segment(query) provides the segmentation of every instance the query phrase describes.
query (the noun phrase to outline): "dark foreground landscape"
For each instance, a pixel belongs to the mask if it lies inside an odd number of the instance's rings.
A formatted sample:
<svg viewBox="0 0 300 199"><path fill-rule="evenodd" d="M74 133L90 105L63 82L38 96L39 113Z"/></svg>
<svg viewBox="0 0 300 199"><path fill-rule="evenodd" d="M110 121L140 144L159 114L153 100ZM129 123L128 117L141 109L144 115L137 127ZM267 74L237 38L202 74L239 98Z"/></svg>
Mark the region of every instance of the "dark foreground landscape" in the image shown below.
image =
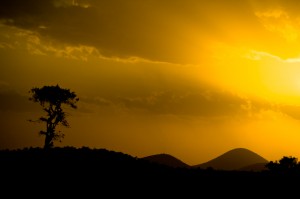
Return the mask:
<svg viewBox="0 0 300 199"><path fill-rule="evenodd" d="M251 171L227 171L221 170L193 168L176 168L151 162L144 159L135 157L119 152L111 151L104 149L92 149L85 147L79 148L65 147L46 150L39 148L28 148L16 150L4 150L0 151L1 174L1 193L4 195L9 194L10 198L14 196L29 196L43 198L77 197L100 198L132 197L137 198L159 198L163 197L172 198L213 198L217 197L246 198L267 198L279 196L298 196L298 191L300 187L300 175L298 170L281 172L277 171L266 170L257 172Z"/></svg>

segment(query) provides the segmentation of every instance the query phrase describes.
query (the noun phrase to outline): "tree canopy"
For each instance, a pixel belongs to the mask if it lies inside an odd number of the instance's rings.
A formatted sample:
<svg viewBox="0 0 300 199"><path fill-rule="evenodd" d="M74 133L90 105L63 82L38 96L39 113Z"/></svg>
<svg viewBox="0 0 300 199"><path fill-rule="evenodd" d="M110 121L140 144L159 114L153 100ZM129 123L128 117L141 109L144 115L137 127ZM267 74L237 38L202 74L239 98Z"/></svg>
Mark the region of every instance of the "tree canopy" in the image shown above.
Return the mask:
<svg viewBox="0 0 300 199"><path fill-rule="evenodd" d="M44 86L40 88L35 87L30 90L31 97L28 99L32 101L40 104L45 112L46 112L46 116L41 117L36 121L46 123L46 131L40 131L40 135L45 135L45 141L44 148L49 148L53 147L53 141L57 140L61 141L64 135L61 131L57 131L56 128L59 124L63 126L68 127L70 126L66 118L66 113L63 111L62 106L64 104L69 106L74 109L77 108L76 104L79 100L76 94L68 89L62 88L58 85L54 86Z"/></svg>

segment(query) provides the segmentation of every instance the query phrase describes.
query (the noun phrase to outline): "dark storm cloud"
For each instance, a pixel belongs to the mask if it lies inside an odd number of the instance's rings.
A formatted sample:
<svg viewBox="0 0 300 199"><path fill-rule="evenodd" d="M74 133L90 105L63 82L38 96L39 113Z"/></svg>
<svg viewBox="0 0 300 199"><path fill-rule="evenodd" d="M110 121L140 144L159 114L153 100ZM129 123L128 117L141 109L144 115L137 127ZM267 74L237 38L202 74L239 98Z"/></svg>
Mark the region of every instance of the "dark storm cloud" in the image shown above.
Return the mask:
<svg viewBox="0 0 300 199"><path fill-rule="evenodd" d="M56 6L59 1L53 1L47 0L43 1L33 0L26 1L18 0L1 1L1 8L0 12L1 18L6 20L6 24L13 25L22 28L38 32L41 36L47 36L58 41L68 43L72 45L87 45L96 46L100 52L106 56L117 56L121 57L138 56L149 58L157 59L161 56L156 50L165 47L156 40L162 41L165 34L165 30L171 28L164 20L155 19L156 15L155 10L145 9L139 6L139 1L94 1L92 6L86 8L78 6ZM153 30L160 30L154 35ZM174 32L175 36L178 33Z"/></svg>
<svg viewBox="0 0 300 199"><path fill-rule="evenodd" d="M186 54L192 49L198 51L199 57L195 59L200 59L205 56L205 47L201 44L206 42L206 37L219 37L221 34L226 35L226 31L231 30L225 25L230 21L235 21L242 24L249 23L256 23L251 8L246 1L231 0L227 1L216 0L211 2L209 1L198 1L194 0L186 1L176 1L166 0L162 1L150 0L139 1L131 0L126 1L120 0L112 0L108 1L104 0L95 1L61 0L2 0L0 3L0 17L6 24L33 31L37 33L41 36L72 45L84 45L95 46L103 55L108 56L128 57L135 56L157 61L164 61L180 63L192 63L194 60ZM185 22L191 23L193 27L188 27ZM200 40L196 45L194 39ZM220 29L219 24L225 24ZM217 18L210 19L210 15ZM196 34L198 38L194 38Z"/></svg>
<svg viewBox="0 0 300 199"><path fill-rule="evenodd" d="M200 90L198 91L192 90L184 92L175 90L173 91L163 91L150 94L148 96L124 97L106 99L104 98L98 98L102 100L85 100L85 102L92 104L96 104L101 107L106 106L111 106L132 111L140 111L152 114L163 115L182 115L189 116L212 117L242 116L246 116L249 112L253 113L268 109L274 110L274 106L267 102L251 99L246 99L230 93L213 90Z"/></svg>
<svg viewBox="0 0 300 199"><path fill-rule="evenodd" d="M122 103L127 107L133 109L143 109L153 113L160 114L188 115L201 116L207 117L222 116L227 116L241 111L241 106L244 102L243 100L233 96L225 94L215 92L191 93L188 92L184 94L175 93L168 91L170 92L160 92L146 98L128 98L122 99Z"/></svg>
<svg viewBox="0 0 300 199"><path fill-rule="evenodd" d="M300 106L277 104L273 104L264 100L243 98L227 92L203 90L198 91L189 91L185 92L167 91L158 92L141 97L121 97L117 98L107 97L96 97L92 98L88 97L80 97L81 104L78 111L91 113L93 111L87 104L100 106L106 114L106 111L123 111L124 108L131 111L143 111L151 114L164 115L164 114L207 117L244 116L249 113L258 113L262 110L270 110L283 113L295 119L300 120ZM6 86L0 85L0 111L29 112L41 111L41 107L37 104L29 101L29 96L23 95L14 90L10 89Z"/></svg>
<svg viewBox="0 0 300 199"><path fill-rule="evenodd" d="M295 119L300 120L300 108L299 106L284 104L276 104L263 100L264 99L244 98L231 93L212 90L200 90L198 91L193 90L185 92L171 91L163 91L150 94L147 96L125 97L113 98L106 97L90 98L86 97L81 100L85 103L98 106L102 109L110 107L114 109L114 111L122 111L126 110L133 111L140 111L146 113L160 115L180 115L187 116L212 117L230 117L234 116L241 117L247 117L260 112L268 110L284 114Z"/></svg>
<svg viewBox="0 0 300 199"><path fill-rule="evenodd" d="M268 0L261 1L257 0L248 1L244 0L222 0L206 1L190 0L186 1L180 0L145 0L141 1L131 0L84 0L11 0L1 0L0 5L0 17L3 23L35 32L41 37L72 45L84 45L96 47L102 55L109 57L119 57L123 58L134 57L140 57L151 60L178 63L197 63L208 56L206 43L209 38L223 42L244 42L256 48L265 48L270 51L274 51L269 45L280 41L268 31L263 26L255 14L255 9L267 10L271 8L279 7L298 15L299 1L285 0L272 1ZM262 42L258 45L251 42L254 38ZM273 52L279 55L285 53L284 49ZM240 36L249 34L251 31L251 38ZM283 48L287 46L283 43Z"/></svg>

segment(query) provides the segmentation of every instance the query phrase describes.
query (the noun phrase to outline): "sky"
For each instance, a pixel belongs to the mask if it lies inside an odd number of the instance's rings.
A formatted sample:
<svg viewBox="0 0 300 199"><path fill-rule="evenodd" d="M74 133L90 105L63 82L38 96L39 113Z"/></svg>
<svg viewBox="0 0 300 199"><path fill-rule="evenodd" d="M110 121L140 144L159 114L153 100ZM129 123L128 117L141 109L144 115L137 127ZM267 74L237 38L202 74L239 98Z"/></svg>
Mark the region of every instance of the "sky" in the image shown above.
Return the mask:
<svg viewBox="0 0 300 199"><path fill-rule="evenodd" d="M295 0L213 0L209 1L189 0L43 0L1 0L0 5L0 149L17 149L27 147L43 147L44 139L37 133L45 128L45 124L28 122L44 115L41 106L29 100L31 88L49 85L57 85L75 92L79 98L76 111L65 107L70 128L60 128L66 137L60 142L54 142L55 146L66 146L100 148L122 152L137 157L163 153L170 154L190 165L203 163L234 148L246 148L262 156L268 160L278 160L285 156L300 157L300 16L299 12L300 2Z"/></svg>

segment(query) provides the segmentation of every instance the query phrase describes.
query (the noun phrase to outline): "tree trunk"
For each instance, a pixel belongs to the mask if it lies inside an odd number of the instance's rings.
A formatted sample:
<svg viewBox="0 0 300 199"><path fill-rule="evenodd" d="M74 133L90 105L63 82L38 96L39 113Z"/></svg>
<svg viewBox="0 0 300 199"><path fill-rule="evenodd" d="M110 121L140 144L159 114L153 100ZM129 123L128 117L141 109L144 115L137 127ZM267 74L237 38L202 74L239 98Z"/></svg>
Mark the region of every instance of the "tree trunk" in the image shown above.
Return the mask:
<svg viewBox="0 0 300 199"><path fill-rule="evenodd" d="M50 149L53 145L52 140L52 136L48 134L50 133L46 133L45 135L46 137L45 138L44 149Z"/></svg>

